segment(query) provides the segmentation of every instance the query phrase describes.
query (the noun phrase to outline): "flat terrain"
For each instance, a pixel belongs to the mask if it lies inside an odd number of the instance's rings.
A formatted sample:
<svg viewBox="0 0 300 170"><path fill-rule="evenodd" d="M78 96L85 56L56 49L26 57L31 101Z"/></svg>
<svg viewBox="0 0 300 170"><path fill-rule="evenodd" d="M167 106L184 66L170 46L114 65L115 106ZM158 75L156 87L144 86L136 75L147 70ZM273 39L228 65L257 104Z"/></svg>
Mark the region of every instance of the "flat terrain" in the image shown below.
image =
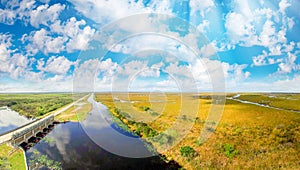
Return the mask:
<svg viewBox="0 0 300 170"><path fill-rule="evenodd" d="M0 145L0 169L2 170L11 169L24 170L26 169L25 162L25 161L22 150L19 148L15 150L10 146L7 144L4 144Z"/></svg>
<svg viewBox="0 0 300 170"><path fill-rule="evenodd" d="M43 94L37 93L39 94L0 94L0 107L3 106L7 106L21 114L27 117L37 117L45 115L45 114L55 110L69 103L73 102L73 95L70 93L55 93L51 94L49 93Z"/></svg>
<svg viewBox="0 0 300 170"><path fill-rule="evenodd" d="M87 101L88 98L87 97L81 101L77 103L76 104L65 111L56 116L55 119L59 121L70 121L77 122L81 121L85 119L88 113L92 108L92 104Z"/></svg>
<svg viewBox="0 0 300 170"><path fill-rule="evenodd" d="M280 168L289 169L300 169L300 114L294 112L274 109L243 103L227 99L220 123L213 121L207 123L218 124L216 129L208 129L213 135L206 141L201 141L199 137L211 109L211 94L187 94L165 93L167 94L153 93L97 93L95 99L106 105L114 116L118 118L124 123L133 131L145 139L153 144L157 151L165 155L167 160L173 159L187 169L200 169L204 168L221 169L239 169L243 168L252 169L276 169ZM247 93L240 95L239 99L247 100L285 109L299 110L299 104L300 94L253 94ZM228 96L233 96L236 94L231 94Z"/></svg>
<svg viewBox="0 0 300 170"><path fill-rule="evenodd" d="M242 94L237 98L239 99L257 103L271 106L289 110L295 110L300 111L300 95L298 94L282 94L278 93L264 94L257 94L253 93L255 94Z"/></svg>
<svg viewBox="0 0 300 170"><path fill-rule="evenodd" d="M20 114L30 118L33 117L41 117L48 113L58 109L74 101L79 99L84 96L88 94L86 93L78 93L74 94L70 93L44 93L17 94L11 93L13 94L0 94L0 107L4 106L8 106L9 107Z"/></svg>

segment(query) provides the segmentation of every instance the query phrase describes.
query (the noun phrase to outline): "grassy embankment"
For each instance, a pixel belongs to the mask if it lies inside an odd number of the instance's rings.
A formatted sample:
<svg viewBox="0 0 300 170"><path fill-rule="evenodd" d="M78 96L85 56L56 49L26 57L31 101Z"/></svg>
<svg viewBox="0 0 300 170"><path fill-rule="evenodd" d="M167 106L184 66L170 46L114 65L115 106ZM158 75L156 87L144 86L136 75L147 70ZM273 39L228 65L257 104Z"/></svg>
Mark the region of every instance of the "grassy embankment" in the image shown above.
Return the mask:
<svg viewBox="0 0 300 170"><path fill-rule="evenodd" d="M300 169L300 114L287 111L278 110L240 103L232 100L227 100L221 120L216 130L210 130L214 133L206 142L202 143L197 140L203 127L209 111L211 100L203 98L199 99L193 98L187 94L183 95L183 98L175 94L167 94L166 98L168 102L164 103L150 103L148 95L134 93L130 94L129 99L135 103L125 102L113 101L112 95L107 93L96 94L96 99L104 104L108 107L112 114L116 116L132 130L153 144L159 152L163 154L169 159L173 159L187 169L200 169L204 168L221 169L240 169L244 168L257 169L276 169L280 168L289 169ZM160 134L171 127L178 119L183 123L193 122L193 126L185 137L178 143L176 143L176 137L181 133L180 128L157 139L148 138ZM183 115L178 116L182 103L192 103L196 101L200 103L198 113L194 119L186 108ZM282 103L281 107L288 108L294 108L298 107L294 100L285 100L286 106ZM123 94L113 94L120 99L128 100L127 96ZM170 150L164 151L164 144L171 145L175 145ZM258 100L265 100L263 94L259 94L254 97ZM300 97L299 93L293 97Z"/></svg>
<svg viewBox="0 0 300 170"><path fill-rule="evenodd" d="M71 107L65 111L55 117L55 120L62 121L69 121L78 122L84 120L89 112L92 108L92 104L87 101L87 98L85 99Z"/></svg>
<svg viewBox="0 0 300 170"><path fill-rule="evenodd" d="M15 150L10 146L7 144L3 144L1 145L0 146L0 169L2 170L8 169L25 170L26 168L25 163L25 159L23 155L23 151L20 149Z"/></svg>

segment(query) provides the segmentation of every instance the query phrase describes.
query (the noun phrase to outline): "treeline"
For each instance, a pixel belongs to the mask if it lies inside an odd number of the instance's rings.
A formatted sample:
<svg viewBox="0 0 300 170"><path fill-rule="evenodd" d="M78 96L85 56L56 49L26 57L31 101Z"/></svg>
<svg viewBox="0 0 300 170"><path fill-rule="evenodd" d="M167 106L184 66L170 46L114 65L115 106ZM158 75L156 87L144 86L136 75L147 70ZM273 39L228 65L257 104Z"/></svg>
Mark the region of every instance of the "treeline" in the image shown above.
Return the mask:
<svg viewBox="0 0 300 170"><path fill-rule="evenodd" d="M0 94L0 107L4 106L8 106L9 107L13 110L19 112L20 114L25 116L29 118L34 117L38 117L55 110L73 101L72 97L73 97L71 93L58 93L54 94Z"/></svg>

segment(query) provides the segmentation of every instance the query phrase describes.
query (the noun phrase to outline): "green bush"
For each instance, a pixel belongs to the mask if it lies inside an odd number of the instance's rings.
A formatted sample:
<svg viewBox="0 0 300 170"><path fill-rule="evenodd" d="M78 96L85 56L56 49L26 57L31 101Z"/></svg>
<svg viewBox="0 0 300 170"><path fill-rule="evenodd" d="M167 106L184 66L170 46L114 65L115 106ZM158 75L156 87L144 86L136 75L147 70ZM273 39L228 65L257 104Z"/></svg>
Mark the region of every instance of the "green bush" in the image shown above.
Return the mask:
<svg viewBox="0 0 300 170"><path fill-rule="evenodd" d="M155 130L151 128L145 123L136 122L135 124L136 128L136 132L138 135L142 135L143 134L147 137L153 137L157 135L158 134Z"/></svg>
<svg viewBox="0 0 300 170"><path fill-rule="evenodd" d="M196 156L196 152L192 147L188 146L184 146L180 148L180 150L181 156L189 158L194 158L192 157Z"/></svg>
<svg viewBox="0 0 300 170"><path fill-rule="evenodd" d="M238 154L238 150L236 150L234 146L230 144L227 143L223 145L223 151L226 157L231 158L237 155Z"/></svg>
<svg viewBox="0 0 300 170"><path fill-rule="evenodd" d="M144 111L149 111L150 109L150 107L146 106L141 106L140 109Z"/></svg>

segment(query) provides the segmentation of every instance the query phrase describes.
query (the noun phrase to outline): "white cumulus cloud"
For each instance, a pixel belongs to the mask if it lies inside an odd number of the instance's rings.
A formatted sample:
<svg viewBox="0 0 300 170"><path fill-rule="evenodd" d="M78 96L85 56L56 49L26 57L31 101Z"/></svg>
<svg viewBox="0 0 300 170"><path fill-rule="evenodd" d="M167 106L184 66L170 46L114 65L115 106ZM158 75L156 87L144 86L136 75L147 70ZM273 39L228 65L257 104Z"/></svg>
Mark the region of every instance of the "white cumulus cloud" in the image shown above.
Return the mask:
<svg viewBox="0 0 300 170"><path fill-rule="evenodd" d="M48 25L50 24L48 23L52 23L57 20L59 15L62 10L64 10L65 6L66 5L57 4L53 4L55 5L50 6L47 4L43 5L38 6L35 10L33 10L29 13L30 17L30 24L35 27L37 28L41 25L39 24Z"/></svg>
<svg viewBox="0 0 300 170"><path fill-rule="evenodd" d="M69 61L68 59L63 56L55 57L56 56L52 56L46 61L48 62L44 62L44 60L42 59L38 61L37 68L42 71L51 73L56 74L60 74L65 75L72 65L74 65L74 62Z"/></svg>

